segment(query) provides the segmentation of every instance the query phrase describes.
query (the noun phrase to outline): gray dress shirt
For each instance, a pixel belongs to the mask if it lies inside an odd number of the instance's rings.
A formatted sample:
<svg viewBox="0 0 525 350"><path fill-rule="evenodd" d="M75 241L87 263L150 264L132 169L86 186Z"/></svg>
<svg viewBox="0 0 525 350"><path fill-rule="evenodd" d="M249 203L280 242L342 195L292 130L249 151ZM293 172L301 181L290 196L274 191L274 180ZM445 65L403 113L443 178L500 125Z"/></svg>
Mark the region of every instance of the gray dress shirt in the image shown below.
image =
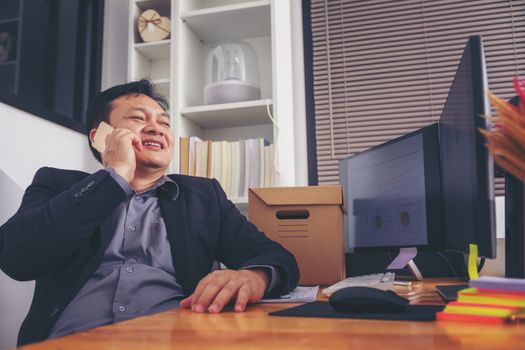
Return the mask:
<svg viewBox="0 0 525 350"><path fill-rule="evenodd" d="M50 338L64 335L76 331L80 331L178 307L179 302L184 296L182 288L177 282L165 225L158 202L157 191L165 190L174 195L178 195L178 185L166 175L152 188L141 193L135 193L124 179L114 172L113 168L107 168L111 175L120 185L127 194L127 198L102 225L102 229L110 230L115 233L104 254L103 261L98 269L68 305L50 331ZM270 268L271 277L267 293L279 282L279 276L272 266L251 266ZM102 232L103 235L110 232Z"/></svg>
<svg viewBox="0 0 525 350"><path fill-rule="evenodd" d="M141 193L134 193L127 182L108 168L112 176L128 194L127 200L121 203L110 218L110 224L101 227L109 227L114 235L104 255L101 265L66 308L51 330L50 337L56 337L75 331L79 331L177 307L180 300L183 296L182 288L177 282L165 225L161 214L156 191L165 189L177 192L177 184L165 175L153 188Z"/></svg>

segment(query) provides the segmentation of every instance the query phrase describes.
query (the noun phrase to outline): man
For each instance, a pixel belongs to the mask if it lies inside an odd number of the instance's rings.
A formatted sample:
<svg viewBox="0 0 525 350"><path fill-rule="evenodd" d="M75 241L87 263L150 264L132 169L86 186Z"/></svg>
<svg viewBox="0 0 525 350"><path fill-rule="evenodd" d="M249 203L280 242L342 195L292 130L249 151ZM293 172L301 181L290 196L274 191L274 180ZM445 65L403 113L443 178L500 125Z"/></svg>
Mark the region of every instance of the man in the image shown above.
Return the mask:
<svg viewBox="0 0 525 350"><path fill-rule="evenodd" d="M260 300L264 295L285 293L296 287L299 272L294 257L278 244L270 240L245 219L227 198L216 180L178 175L164 175L173 156L174 142L166 103L163 98L155 94L149 81L144 80L109 88L95 98L87 112L91 129L88 134L91 149L104 168L92 174L77 171L43 168L39 170L24 195L21 206L15 215L0 228L0 269L16 280L36 280L35 292L30 310L19 332L19 345L136 317L180 306L198 312L219 313L229 301L234 301L234 311L243 311L247 304ZM101 155L91 145L101 120L116 128L105 138L106 148ZM230 269L211 272L215 261L220 261Z"/></svg>

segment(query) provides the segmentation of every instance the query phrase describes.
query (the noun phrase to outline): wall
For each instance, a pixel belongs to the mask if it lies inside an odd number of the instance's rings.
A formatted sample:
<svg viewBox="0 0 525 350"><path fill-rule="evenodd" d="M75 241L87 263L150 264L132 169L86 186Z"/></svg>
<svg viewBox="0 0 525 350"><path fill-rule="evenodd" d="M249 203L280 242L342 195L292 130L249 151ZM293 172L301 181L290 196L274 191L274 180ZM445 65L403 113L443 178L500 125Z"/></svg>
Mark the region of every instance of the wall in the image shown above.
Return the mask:
<svg viewBox="0 0 525 350"><path fill-rule="evenodd" d="M0 103L0 121L3 131L0 141L0 168L19 185L24 188L29 185L36 170L43 166L48 166L89 171L95 171L98 167L98 163L91 154L87 142L86 136L5 104Z"/></svg>
<svg viewBox="0 0 525 350"><path fill-rule="evenodd" d="M0 225L4 223L14 212L18 208L23 191L31 182L33 175L40 167L45 166L82 170L92 172L99 168L99 164L90 153L85 136L77 132L68 129L0 102L0 122L3 131L0 140L0 192L2 196L0 208ZM11 279L0 271L0 350L15 346L19 326L26 314L33 294L34 282L18 282Z"/></svg>

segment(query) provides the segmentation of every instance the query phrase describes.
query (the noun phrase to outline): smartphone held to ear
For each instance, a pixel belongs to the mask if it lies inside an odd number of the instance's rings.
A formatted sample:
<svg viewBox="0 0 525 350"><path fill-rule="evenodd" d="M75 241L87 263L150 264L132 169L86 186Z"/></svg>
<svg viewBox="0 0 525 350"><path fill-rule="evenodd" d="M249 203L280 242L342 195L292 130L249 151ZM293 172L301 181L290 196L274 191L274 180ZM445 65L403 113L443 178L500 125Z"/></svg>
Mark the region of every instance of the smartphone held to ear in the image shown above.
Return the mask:
<svg viewBox="0 0 525 350"><path fill-rule="evenodd" d="M106 145L105 140L107 135L111 133L114 129L112 126L107 123L103 121L99 124L99 125L95 134L93 138L92 145L95 149L101 153L101 154L104 153Z"/></svg>

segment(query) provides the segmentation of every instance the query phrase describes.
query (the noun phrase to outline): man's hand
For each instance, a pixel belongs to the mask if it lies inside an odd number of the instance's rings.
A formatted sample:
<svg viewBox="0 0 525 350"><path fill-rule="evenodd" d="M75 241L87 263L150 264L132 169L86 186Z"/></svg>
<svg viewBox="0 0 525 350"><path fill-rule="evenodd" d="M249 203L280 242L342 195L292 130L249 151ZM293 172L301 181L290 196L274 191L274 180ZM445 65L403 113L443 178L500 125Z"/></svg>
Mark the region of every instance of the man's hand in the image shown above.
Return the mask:
<svg viewBox="0 0 525 350"><path fill-rule="evenodd" d="M125 129L116 129L106 137L106 149L102 155L103 165L112 167L115 171L118 174L124 178L129 182L133 179L136 167L135 148L140 151L142 148L142 143L138 136L129 130Z"/></svg>
<svg viewBox="0 0 525 350"><path fill-rule="evenodd" d="M180 307L192 310L199 313L207 311L211 313L219 313L230 300L236 298L234 310L237 312L241 312L245 310L247 304L257 302L262 298L269 283L269 272L264 269L246 269L238 271L232 270L218 270L211 273L202 279L197 286L194 293L180 302Z"/></svg>

